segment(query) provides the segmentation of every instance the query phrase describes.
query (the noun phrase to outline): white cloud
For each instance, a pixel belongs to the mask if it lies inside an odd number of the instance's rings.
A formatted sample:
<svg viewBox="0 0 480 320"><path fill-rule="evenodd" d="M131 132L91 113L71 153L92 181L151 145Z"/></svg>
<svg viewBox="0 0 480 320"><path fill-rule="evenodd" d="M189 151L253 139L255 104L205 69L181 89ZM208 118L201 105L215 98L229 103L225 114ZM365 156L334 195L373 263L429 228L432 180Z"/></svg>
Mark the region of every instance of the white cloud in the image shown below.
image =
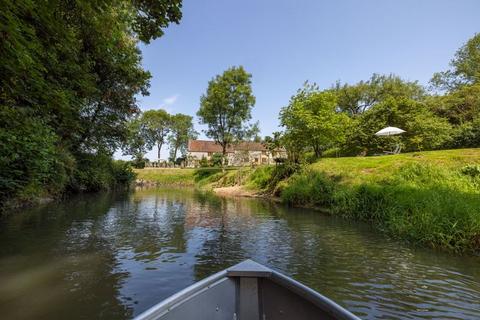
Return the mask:
<svg viewBox="0 0 480 320"><path fill-rule="evenodd" d="M168 97L164 99L163 98L163 103L167 106L169 106L175 103L177 100L179 96L180 95L176 94L175 95Z"/></svg>

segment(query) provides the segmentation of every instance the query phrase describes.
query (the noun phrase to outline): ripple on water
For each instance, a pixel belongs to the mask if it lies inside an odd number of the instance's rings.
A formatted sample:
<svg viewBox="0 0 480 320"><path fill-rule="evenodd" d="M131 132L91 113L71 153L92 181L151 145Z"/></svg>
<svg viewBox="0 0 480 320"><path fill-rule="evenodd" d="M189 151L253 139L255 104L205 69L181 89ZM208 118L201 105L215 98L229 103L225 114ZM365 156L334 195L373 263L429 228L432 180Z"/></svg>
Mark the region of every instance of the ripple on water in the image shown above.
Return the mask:
<svg viewBox="0 0 480 320"><path fill-rule="evenodd" d="M20 319L83 319L87 318L128 319L175 292L213 273L247 258L251 258L293 277L343 305L364 319L480 319L480 257L461 257L408 247L385 237L366 225L323 215L309 210L289 208L256 199L225 199L184 190L160 190L139 192L114 198L102 196L84 196L59 204L51 204L42 209L25 211L0 225L0 310L2 317ZM31 305L28 311L20 306Z"/></svg>

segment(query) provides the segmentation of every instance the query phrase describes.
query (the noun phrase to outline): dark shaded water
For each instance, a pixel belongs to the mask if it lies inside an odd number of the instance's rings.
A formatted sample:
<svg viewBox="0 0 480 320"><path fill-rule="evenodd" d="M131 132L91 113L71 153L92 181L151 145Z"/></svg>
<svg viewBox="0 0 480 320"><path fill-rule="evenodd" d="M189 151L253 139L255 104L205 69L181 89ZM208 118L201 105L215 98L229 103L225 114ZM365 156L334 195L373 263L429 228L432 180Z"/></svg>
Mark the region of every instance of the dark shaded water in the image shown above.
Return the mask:
<svg viewBox="0 0 480 320"><path fill-rule="evenodd" d="M314 211L287 208L255 199L224 199L187 190L149 190L123 195L85 196L17 214L0 222L0 319L116 319L131 318L166 297L204 277L247 258L251 258L287 274L328 296L364 319L480 319L480 257L460 257L404 246L379 234L366 225L326 216Z"/></svg>

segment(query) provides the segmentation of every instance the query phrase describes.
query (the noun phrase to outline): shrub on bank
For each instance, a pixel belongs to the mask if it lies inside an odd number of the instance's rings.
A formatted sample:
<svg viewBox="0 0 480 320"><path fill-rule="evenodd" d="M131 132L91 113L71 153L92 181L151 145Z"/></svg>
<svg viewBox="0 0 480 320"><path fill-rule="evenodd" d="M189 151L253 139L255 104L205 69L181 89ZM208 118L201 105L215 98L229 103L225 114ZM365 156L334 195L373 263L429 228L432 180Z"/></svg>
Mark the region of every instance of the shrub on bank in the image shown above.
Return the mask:
<svg viewBox="0 0 480 320"><path fill-rule="evenodd" d="M84 153L76 155L76 166L69 184L69 189L76 192L94 192L102 190L107 190L122 185L129 185L135 179L135 175L129 163L121 160L114 161L109 154L103 153Z"/></svg>
<svg viewBox="0 0 480 320"><path fill-rule="evenodd" d="M41 120L33 116L31 111L20 108L13 108L2 106L0 110L0 152L0 202L4 207L7 202L15 200L20 203L27 202L34 198L60 192L66 184L69 168L72 164L71 156L57 146L58 138L53 131Z"/></svg>
<svg viewBox="0 0 480 320"><path fill-rule="evenodd" d="M297 164L287 162L271 166L261 166L256 168L247 175L246 179L246 183L247 187L261 190L270 192L274 192L280 182L286 179L299 170L300 166Z"/></svg>

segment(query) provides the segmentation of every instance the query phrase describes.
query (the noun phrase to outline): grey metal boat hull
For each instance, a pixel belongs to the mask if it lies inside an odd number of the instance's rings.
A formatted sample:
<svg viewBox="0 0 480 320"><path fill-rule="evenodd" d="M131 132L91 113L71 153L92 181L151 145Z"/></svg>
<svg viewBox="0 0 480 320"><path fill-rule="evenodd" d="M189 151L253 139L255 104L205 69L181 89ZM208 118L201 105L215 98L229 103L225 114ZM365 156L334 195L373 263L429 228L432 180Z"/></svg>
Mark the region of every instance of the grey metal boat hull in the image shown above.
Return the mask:
<svg viewBox="0 0 480 320"><path fill-rule="evenodd" d="M245 261L196 283L161 302L138 316L135 320L177 320L181 319L210 320L266 320L289 319L301 320L308 319L341 319L350 320L359 318L324 296L294 280L277 272L250 260Z"/></svg>

